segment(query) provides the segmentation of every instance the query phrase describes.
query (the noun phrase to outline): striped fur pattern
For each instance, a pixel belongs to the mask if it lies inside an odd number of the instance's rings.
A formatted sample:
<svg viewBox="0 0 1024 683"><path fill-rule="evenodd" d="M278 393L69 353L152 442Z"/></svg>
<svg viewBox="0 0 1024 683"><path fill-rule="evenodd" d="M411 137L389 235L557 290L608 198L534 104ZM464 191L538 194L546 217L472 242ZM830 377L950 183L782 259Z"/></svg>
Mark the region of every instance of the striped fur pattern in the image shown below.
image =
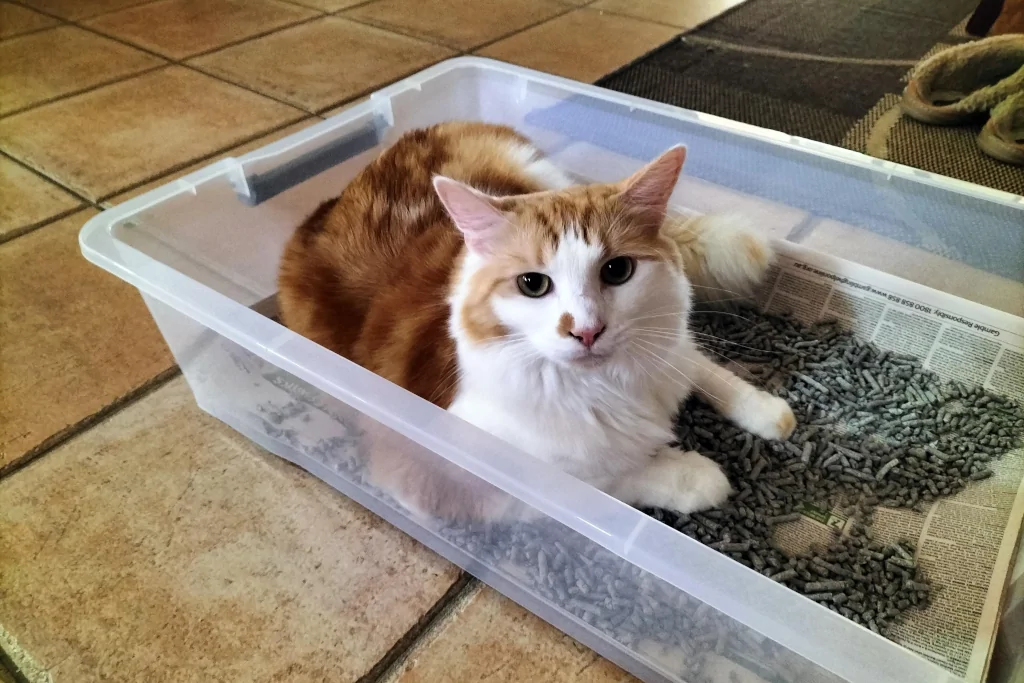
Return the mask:
<svg viewBox="0 0 1024 683"><path fill-rule="evenodd" d="M453 122L407 133L352 181L339 197L320 206L295 232L281 261L279 302L287 326L497 436L631 504L692 511L721 504L732 489L718 466L704 456L672 448L674 419L683 400L695 390L742 427L767 438L787 438L795 425L787 403L760 391L701 354L686 330L694 283L708 291L749 289L763 274L773 255L763 239L730 218L683 219L668 214L668 201L684 162L685 150L675 147L625 180L611 184L575 185L516 130L487 124ZM456 468L424 463L406 455L394 436L371 429L371 474L375 482L410 509L428 519L492 519L522 514L502 494L476 483Z"/></svg>

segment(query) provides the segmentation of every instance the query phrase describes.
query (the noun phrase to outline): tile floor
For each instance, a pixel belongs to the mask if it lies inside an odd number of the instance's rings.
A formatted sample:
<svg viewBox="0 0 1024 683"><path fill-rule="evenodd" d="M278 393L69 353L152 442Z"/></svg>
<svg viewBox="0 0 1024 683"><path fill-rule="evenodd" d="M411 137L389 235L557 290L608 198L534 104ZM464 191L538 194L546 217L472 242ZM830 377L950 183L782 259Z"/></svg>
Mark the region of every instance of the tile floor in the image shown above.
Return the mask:
<svg viewBox="0 0 1024 683"><path fill-rule="evenodd" d="M137 293L84 260L78 252L77 231L94 213L225 155L247 151L304 127L396 79L457 54L476 53L590 82L735 5L739 0L69 0L0 0L0 679L8 681L378 681L626 681L627 675L312 478L266 453L198 410Z"/></svg>

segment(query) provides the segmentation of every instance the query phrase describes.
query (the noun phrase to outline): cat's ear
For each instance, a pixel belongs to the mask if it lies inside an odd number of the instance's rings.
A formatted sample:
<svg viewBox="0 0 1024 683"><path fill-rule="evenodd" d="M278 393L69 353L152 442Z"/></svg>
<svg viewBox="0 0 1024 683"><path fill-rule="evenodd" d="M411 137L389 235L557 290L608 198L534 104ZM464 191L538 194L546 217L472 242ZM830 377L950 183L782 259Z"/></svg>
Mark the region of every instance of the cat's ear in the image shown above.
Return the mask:
<svg viewBox="0 0 1024 683"><path fill-rule="evenodd" d="M686 155L686 148L680 145L669 149L621 183L622 189L619 199L649 219L653 225L660 226L667 210L668 202L678 180Z"/></svg>
<svg viewBox="0 0 1024 683"><path fill-rule="evenodd" d="M433 181L433 186L450 217L463 235L468 249L478 254L485 255L491 253L508 220L494 204L491 197L459 182L444 176L436 176Z"/></svg>

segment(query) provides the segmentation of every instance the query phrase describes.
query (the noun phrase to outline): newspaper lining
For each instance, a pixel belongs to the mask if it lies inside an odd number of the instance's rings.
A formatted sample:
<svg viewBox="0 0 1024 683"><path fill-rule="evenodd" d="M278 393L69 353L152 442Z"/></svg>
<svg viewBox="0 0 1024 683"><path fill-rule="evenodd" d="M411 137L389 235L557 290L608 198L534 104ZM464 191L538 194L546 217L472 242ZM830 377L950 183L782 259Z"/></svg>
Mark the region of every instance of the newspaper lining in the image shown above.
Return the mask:
<svg viewBox="0 0 1024 683"><path fill-rule="evenodd" d="M926 367L946 379L983 387L1024 402L1024 320L887 274L787 244L779 244L780 259L760 300L768 312L789 312L806 322L833 318L881 348L920 357ZM933 595L928 609L911 611L890 633L890 638L971 683L984 681L999 619L1001 600L1020 535L1024 504L1024 449L1016 449L991 464L994 475L953 496L935 502L923 512L877 508L874 529L879 538L888 542L906 538L916 541L918 562L933 583ZM776 541L789 553L804 550L812 543L826 544L834 528L844 528L848 520L838 510L821 510L805 505L803 520L781 528Z"/></svg>

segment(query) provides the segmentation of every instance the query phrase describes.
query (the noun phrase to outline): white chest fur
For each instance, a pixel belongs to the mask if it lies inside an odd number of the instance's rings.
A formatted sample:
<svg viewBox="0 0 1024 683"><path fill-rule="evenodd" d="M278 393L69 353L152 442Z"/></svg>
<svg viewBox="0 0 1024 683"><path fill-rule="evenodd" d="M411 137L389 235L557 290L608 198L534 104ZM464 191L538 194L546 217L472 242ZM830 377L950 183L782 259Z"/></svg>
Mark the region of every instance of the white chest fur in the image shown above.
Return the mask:
<svg viewBox="0 0 1024 683"><path fill-rule="evenodd" d="M506 357L501 351L475 349L459 353L462 372L460 389L449 411L532 455L605 490L621 475L644 465L658 448L673 441L673 420L681 402L691 389L683 377L673 378L654 368L644 368L641 360L625 360L585 373L546 362L525 364Z"/></svg>

